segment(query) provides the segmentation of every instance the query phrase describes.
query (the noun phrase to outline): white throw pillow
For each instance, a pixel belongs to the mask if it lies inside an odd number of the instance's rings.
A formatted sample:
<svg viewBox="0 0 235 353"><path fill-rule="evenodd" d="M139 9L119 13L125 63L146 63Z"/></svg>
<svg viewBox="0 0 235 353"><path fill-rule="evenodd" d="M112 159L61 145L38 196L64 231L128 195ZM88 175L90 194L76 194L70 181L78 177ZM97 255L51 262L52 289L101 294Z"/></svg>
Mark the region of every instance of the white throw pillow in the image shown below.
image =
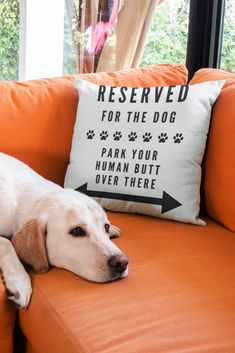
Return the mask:
<svg viewBox="0 0 235 353"><path fill-rule="evenodd" d="M209 128L211 109L225 81L212 81L190 86L180 86L137 88L99 86L83 80L76 80L75 84L79 93L79 102L71 150L70 160L65 179L65 187L73 188L96 198L99 203L108 210L139 213L196 224L205 225L204 221L198 218L200 201L201 164Z"/></svg>

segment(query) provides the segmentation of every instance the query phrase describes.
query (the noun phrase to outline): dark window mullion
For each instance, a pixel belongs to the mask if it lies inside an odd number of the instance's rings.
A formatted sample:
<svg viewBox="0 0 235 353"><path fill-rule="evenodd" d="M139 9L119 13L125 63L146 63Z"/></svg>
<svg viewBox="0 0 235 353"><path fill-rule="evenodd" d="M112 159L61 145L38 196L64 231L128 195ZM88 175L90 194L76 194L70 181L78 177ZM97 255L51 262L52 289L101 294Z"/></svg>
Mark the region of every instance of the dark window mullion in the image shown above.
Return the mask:
<svg viewBox="0 0 235 353"><path fill-rule="evenodd" d="M225 7L225 1L227 0L214 0L214 6L213 11L212 18L215 18L215 21L213 21L211 31L211 43L210 52L209 63L209 67L219 68L220 67L221 55L222 46L223 28L224 21Z"/></svg>
<svg viewBox="0 0 235 353"><path fill-rule="evenodd" d="M198 69L205 67L219 67L221 48L224 11L225 0L191 0L190 3L189 28L188 39L187 56L186 65L189 70L189 78L191 78Z"/></svg>

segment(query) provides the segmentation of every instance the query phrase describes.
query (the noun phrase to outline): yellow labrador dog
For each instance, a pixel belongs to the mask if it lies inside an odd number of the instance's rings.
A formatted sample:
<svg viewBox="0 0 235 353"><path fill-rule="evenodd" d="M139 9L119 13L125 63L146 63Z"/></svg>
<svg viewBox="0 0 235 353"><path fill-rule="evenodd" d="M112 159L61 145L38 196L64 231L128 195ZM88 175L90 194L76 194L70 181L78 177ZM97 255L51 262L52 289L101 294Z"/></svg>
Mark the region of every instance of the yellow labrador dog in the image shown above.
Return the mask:
<svg viewBox="0 0 235 353"><path fill-rule="evenodd" d="M43 178L22 162L6 154L0 153L0 267L5 285L9 295L9 299L15 302L18 307L24 308L28 306L32 292L30 279L20 260L30 265L38 272L46 272L50 265L66 269L86 279L97 282L106 282L128 276L128 258L112 243L111 238L119 235L119 229L110 224L104 211L93 199L79 192L63 188Z"/></svg>

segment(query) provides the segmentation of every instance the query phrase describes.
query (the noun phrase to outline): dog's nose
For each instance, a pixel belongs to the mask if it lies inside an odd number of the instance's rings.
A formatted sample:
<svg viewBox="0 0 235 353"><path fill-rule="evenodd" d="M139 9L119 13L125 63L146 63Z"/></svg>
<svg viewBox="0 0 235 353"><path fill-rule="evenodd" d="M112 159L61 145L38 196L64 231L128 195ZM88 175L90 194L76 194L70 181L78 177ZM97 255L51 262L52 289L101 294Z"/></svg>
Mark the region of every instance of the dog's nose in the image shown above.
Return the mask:
<svg viewBox="0 0 235 353"><path fill-rule="evenodd" d="M110 257L108 261L108 264L116 273L121 274L127 269L128 262L128 258L124 255L114 255Z"/></svg>

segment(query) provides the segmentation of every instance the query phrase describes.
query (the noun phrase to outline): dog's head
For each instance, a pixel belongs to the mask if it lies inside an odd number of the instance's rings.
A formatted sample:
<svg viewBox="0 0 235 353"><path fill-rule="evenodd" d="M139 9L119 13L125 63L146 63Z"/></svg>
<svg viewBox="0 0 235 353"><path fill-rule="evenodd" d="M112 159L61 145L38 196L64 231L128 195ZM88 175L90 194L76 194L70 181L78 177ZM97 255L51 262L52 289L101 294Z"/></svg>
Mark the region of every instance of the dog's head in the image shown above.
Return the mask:
<svg viewBox="0 0 235 353"><path fill-rule="evenodd" d="M119 229L110 224L104 211L95 201L85 195L69 189L63 189L51 193L41 198L36 204L32 212L32 217L13 235L12 242L19 257L25 262L29 264L38 272L46 272L49 268L49 264L58 267L66 269L86 279L97 282L106 282L127 276L128 270L128 261L126 257L116 246L110 239L119 235Z"/></svg>

